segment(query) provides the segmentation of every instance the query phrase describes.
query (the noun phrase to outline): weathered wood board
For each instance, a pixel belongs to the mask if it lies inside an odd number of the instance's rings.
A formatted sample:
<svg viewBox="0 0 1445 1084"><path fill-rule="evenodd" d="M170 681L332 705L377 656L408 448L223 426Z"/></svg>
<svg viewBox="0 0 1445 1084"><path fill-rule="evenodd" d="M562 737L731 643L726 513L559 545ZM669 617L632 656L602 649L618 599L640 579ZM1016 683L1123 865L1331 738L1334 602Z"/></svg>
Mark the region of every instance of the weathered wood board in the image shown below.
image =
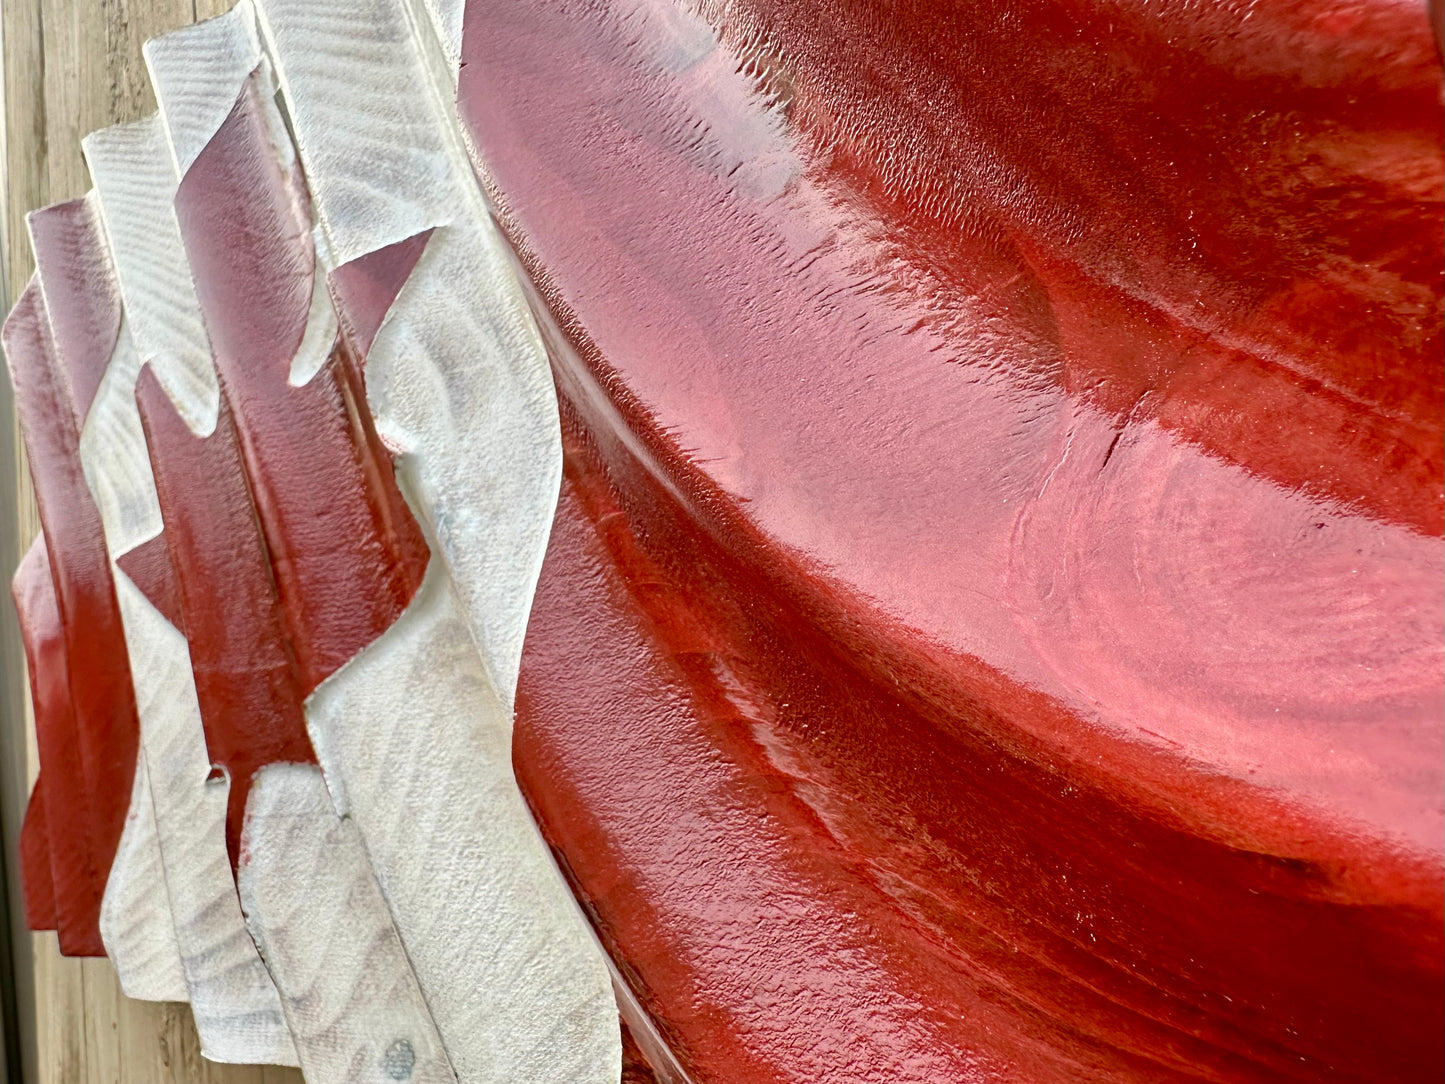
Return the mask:
<svg viewBox="0 0 1445 1084"><path fill-rule="evenodd" d="M300 1073L283 1068L215 1065L203 1061L187 1005L141 1003L124 998L108 961L65 959L58 954L55 933L29 934L19 909L15 845L24 804L37 769L15 617L7 604L0 618L0 812L9 882L9 928L0 932L12 949L15 976L14 1021L17 1027L0 1052L0 1077L36 1084L297 1084ZM6 0L0 8L0 167L4 171L0 191L0 288L8 309L33 270L24 222L27 211L85 193L91 182L80 148L83 135L108 125L138 119L156 108L140 50L147 38L228 10L226 0L155 0L139 6L122 0ZM13 568L39 528L8 388L0 388L0 567Z"/></svg>

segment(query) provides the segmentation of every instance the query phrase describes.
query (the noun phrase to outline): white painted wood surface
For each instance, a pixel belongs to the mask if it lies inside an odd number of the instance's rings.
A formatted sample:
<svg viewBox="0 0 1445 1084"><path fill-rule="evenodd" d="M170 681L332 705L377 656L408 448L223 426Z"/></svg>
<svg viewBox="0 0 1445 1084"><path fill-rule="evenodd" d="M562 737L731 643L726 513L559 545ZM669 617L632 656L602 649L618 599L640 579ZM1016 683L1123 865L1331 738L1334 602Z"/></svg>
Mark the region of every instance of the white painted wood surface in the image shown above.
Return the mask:
<svg viewBox="0 0 1445 1084"><path fill-rule="evenodd" d="M210 355L210 347L173 210L178 181L165 126L157 115L139 120L90 133L83 142L88 167L93 178L120 286L128 329L140 362L149 365L189 428L200 437L215 429L220 390ZM122 415L126 441L144 440L133 404ZM140 485L149 487L156 534L160 528L160 512L154 501L154 486L148 462ZM134 374L127 395L133 399Z"/></svg>
<svg viewBox="0 0 1445 1084"><path fill-rule="evenodd" d="M245 925L225 845L224 824L230 781L224 776L212 780L185 639L121 572L116 577L142 708L142 736L147 752L166 875L189 997L204 1055L214 1061L294 1065L298 1062L278 996Z"/></svg>
<svg viewBox="0 0 1445 1084"><path fill-rule="evenodd" d="M457 1084L446 1053L407 959L355 824L337 815L319 769L308 765L271 765L258 772L247 805L240 874L241 899L252 931L278 986L307 1084Z"/></svg>

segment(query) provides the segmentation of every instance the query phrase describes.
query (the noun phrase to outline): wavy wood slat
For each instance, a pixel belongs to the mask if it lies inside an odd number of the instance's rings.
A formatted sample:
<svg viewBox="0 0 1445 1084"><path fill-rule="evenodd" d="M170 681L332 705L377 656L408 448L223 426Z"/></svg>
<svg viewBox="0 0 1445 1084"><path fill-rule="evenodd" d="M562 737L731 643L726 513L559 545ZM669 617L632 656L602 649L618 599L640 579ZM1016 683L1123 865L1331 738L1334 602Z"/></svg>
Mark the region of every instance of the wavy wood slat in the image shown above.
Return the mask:
<svg viewBox="0 0 1445 1084"><path fill-rule="evenodd" d="M0 8L0 106L4 120L0 138L0 236L4 249L0 285L7 310L34 269L23 218L28 211L84 193L91 186L80 139L93 130L142 117L156 108L140 50L147 38L229 10L231 0L151 0L143 5L120 0L6 0ZM65 959L59 955L54 934L26 933L18 889L11 876L9 931L16 962L20 1051L6 1050L0 1060L0 1076L18 1060L26 1084L300 1084L300 1073L282 1068L215 1065L202 1060L188 1006L137 1002L123 998L109 961ZM7 871L18 869L15 845L24 804L37 767L15 619L9 607L0 607L0 814ZM7 383L0 391L0 566L11 571L39 528Z"/></svg>

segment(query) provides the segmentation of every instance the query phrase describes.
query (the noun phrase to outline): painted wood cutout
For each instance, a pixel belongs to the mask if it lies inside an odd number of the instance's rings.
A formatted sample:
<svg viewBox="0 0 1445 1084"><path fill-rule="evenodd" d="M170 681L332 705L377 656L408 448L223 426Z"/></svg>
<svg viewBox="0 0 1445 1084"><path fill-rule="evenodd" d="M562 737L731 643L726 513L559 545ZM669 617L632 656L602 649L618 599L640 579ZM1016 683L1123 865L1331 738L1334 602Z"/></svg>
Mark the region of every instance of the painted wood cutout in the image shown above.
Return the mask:
<svg viewBox="0 0 1445 1084"><path fill-rule="evenodd" d="M270 764L255 775L255 796L246 807L246 852L249 857L239 873L242 898L256 941L277 981L307 1081L364 1084L406 1080L424 1084L455 1084L456 1078L379 889L358 831L351 819L338 817L320 772L314 767L292 764Z"/></svg>
<svg viewBox="0 0 1445 1084"><path fill-rule="evenodd" d="M383 2L342 11L312 2L272 0L257 7L298 145L343 326L364 358L367 393L382 438L399 452L398 480L432 541L434 561L413 609L311 700L307 721L333 796L359 828L459 1080L614 1081L620 1072L621 1033L607 969L532 823L511 772L509 719L529 601L542 556L559 474L556 411L543 350L504 246L471 179L468 160L444 121L453 81L435 72L411 39L403 10ZM335 110L344 71L348 109ZM432 91L397 98L398 86ZM359 39L374 45L356 57Z"/></svg>
<svg viewBox="0 0 1445 1084"><path fill-rule="evenodd" d="M153 119L93 134L86 142L86 153L107 219L122 295L141 355L107 371L97 432L111 438L94 453L93 487L100 493L104 518L135 537L113 541L121 605L131 657L138 661L137 685L143 742L154 770L150 800L160 832L160 852L184 986L181 998L190 1002L204 1053L213 1060L294 1063L296 1056L275 990L245 926L227 853L225 830L231 787L223 769L214 769L226 750L209 748L200 710L179 575L168 552L180 523L164 534L162 510L137 401L137 384L164 385L166 406L189 430L213 431L217 425L219 397L207 340L172 209L177 179L161 125Z"/></svg>
<svg viewBox="0 0 1445 1084"><path fill-rule="evenodd" d="M143 448L137 432L121 433L112 425L116 375L134 371L134 360L123 325L116 284L104 245L94 194L32 215L29 220L40 286L59 363L69 386L76 422L83 422L75 452L104 535L103 555L117 556L156 531L153 495L134 485L134 457ZM130 996L152 1000L184 998L179 949L166 904L156 817L149 796L149 776L143 751L134 748L127 814L112 856L96 856L96 868L108 868L97 926L105 952L111 959L123 990ZM110 706L75 717L82 757L104 739L122 764L126 755L116 743L115 728L138 721L128 671L112 686ZM128 663L127 643L121 636L122 612L107 612L121 623L87 622L92 651L101 644L110 668ZM108 771L97 777L92 753L87 788L120 785L123 775Z"/></svg>
<svg viewBox="0 0 1445 1084"><path fill-rule="evenodd" d="M78 955L101 955L100 914L110 868L125 825L138 751L138 727L129 671L100 520L83 475L78 454L79 426L73 388L63 373L51 317L36 280L6 322L4 344L20 411L43 525L56 609L66 659L86 658L83 670L67 664L60 673L68 691L70 726L52 712L46 712L62 732L41 744L52 748L53 771L47 775L49 844L67 873L55 879L62 949ZM56 290L60 316L83 320L92 315L81 308L71 310L64 290ZM82 203L57 207L56 216L72 217L85 213ZM86 360L72 355L78 374ZM39 575L20 590L35 590ZM65 341L72 349L84 336Z"/></svg>
<svg viewBox="0 0 1445 1084"><path fill-rule="evenodd" d="M68 660L44 534L31 545L12 582L12 596L20 622L27 660L38 751L42 764L27 814L23 874L27 895L50 896L50 909L38 905L27 913L33 929L55 929L62 951L72 955L84 955L98 936L97 914L89 905L94 892L85 801L66 782L82 777L68 676ZM56 811L45 816L43 829L35 829L30 820L50 802Z"/></svg>
<svg viewBox="0 0 1445 1084"><path fill-rule="evenodd" d="M1403 1L1166 5L1134 0L880 7L844 0L361 1L245 0L231 13L146 46L160 116L86 140L97 193L31 218L39 272L4 329L46 531L15 575L43 765L21 840L28 915L73 953L108 953L134 996L190 999L209 1058L299 1064L309 1080L796 1082L1425 1080L1445 1073L1445 673L1442 69L1423 8Z"/></svg>
<svg viewBox="0 0 1445 1084"><path fill-rule="evenodd" d="M57 924L53 874L51 869L49 835L44 809L44 787L37 779L27 804L19 842L23 899L27 924L30 929L39 931L56 930Z"/></svg>
<svg viewBox="0 0 1445 1084"><path fill-rule="evenodd" d="M448 1021L455 1045L460 1048L454 1053L471 1079L477 1079L480 1072L489 1077L499 1074L518 1079L520 1073L535 1073L539 1079L554 1075L581 1079L569 1064L568 1048L578 1044L556 1041L557 1018L563 1015L563 1001L570 996L565 985L548 986L540 980L544 968L554 966L546 962L554 956L565 965L569 953L574 957L580 952L584 961L595 958L595 950L584 938L577 947L559 953L560 946L535 945L531 939L515 936L519 932L516 922L500 928L510 933L511 947L495 935L485 939L477 938L477 949L484 953L501 953L504 958L516 958L526 963L512 978L497 964L475 968L460 971L456 966L455 930L439 936L444 928L436 920L438 915L459 920L470 918L473 928L484 915L489 929L498 928L500 917L509 913L501 905L510 902L524 903L531 913L527 925L544 935L549 926L561 921L571 928L578 928L580 924L565 899L565 892L556 876L547 868L545 854L523 811L521 800L513 786L509 804L505 793L490 798L486 790L476 790L479 776L475 768L467 763L472 759L465 744L456 751L454 768L448 773L469 784L478 798L485 799L492 810L485 820L475 822L474 827L499 840L509 838L498 834L498 813L505 815L515 827L508 834L515 836L520 827L522 847L531 849L534 869L539 859L542 867L529 875L535 880L540 874L544 884L554 884L553 895L561 898L563 910L544 921L537 907L541 902L536 893L525 891L526 879L518 879L516 870L502 884L517 887L498 900L496 892L479 892L475 871L467 876L453 876L438 884L433 874L429 882L415 875L408 878L416 887L394 892L393 899L400 897L403 936L410 936L409 952L420 961L425 977L446 983L452 994ZM589 981L581 987L581 992L600 1007L606 1006L606 1014L591 1014L600 1024L604 1038L610 1033L612 1042L602 1042L601 1079L615 1074L616 1053L607 1058L609 1044L615 1050L618 1027L604 970L597 965ZM371 299L352 292L350 306L345 305L347 283L353 271L375 266L376 258L341 266L337 271L338 294L343 298L343 315L360 317L373 331L385 310L378 310L376 303L401 284L398 280ZM460 695L457 686L438 685L433 681L425 696L405 682L394 689L414 702L420 697L423 704L436 704L439 696L446 697L446 708L422 714L435 726L442 722L445 709L455 713L458 706L478 704L474 695ZM330 745L344 750L364 748L374 742L376 724L366 718L370 714L363 700L362 711L341 720L339 733L345 737L332 736ZM193 469L196 457L184 454L152 428L152 447L158 478L166 473L162 460L187 465L181 469ZM392 855L400 856L412 850L421 855L428 853L427 847L413 848L407 837L393 829L389 834L394 841L380 854L380 872L385 876L393 873ZM455 623L447 627L463 650L452 669L464 682L474 680L466 675L467 669L476 669L479 659L470 668L465 665L468 657L475 659L474 649L464 626ZM200 485L189 483L173 486L162 485L162 504L168 506L175 501L166 497L168 490L178 499L186 491L214 496L221 489L220 480L227 471L223 468L216 476L216 484ZM534 568L540 557L540 531L545 529L548 499L544 488L537 496L538 516L531 529L537 539L529 559ZM217 221L225 220L243 192L247 194L254 190L251 185L242 185L233 192L235 199L221 198L212 201ZM342 696L347 688L364 680L365 673L353 665L333 680L339 684L333 695ZM290 368L290 385L309 386L318 366L299 366L294 359ZM385 798L378 808L366 787L358 790L363 800L362 825L372 824L374 808L386 810ZM189 228L182 211L182 231L189 245L205 243L211 239L207 231ZM552 1005L537 1006L535 996L528 997L528 990L553 990ZM504 744L491 758L507 779L509 775ZM183 564L193 568L202 563L198 559L205 546L195 547L194 554L177 560L178 567ZM205 167L207 157L217 145L214 141L195 157L193 170ZM459 740L465 740L471 730L463 713L454 729ZM469 843L467 834L452 828L448 840L475 848L476 843ZM415 710L415 702L409 711L388 710L386 719L409 720ZM168 63L183 65L186 57L182 51L172 48L167 53ZM241 160L249 163L264 160L264 142L257 137L252 144L263 152ZM234 527L222 530L214 536L216 540L238 537L243 532ZM348 778L332 779L333 788L351 795ZM463 793L463 799L448 806L453 815L461 813L469 801ZM410 923L403 921L408 914L426 916L425 927L419 930L415 919ZM251 488L260 494L265 482L250 471ZM176 108L167 107L164 88L162 92L163 111L168 123ZM519 612L514 640L519 649L523 609ZM493 1021L489 1028L478 1031L475 1023L479 1016ZM560 975L567 983L576 984L576 967L573 963L570 973ZM256 108L260 98L244 99L238 109ZM313 291L312 325L316 323L316 308L324 304ZM268 521L264 498L258 504L262 526ZM298 80L295 73L282 73L287 86L295 86ZM478 974L497 980L478 987L476 980ZM239 114L233 111L232 117L219 130L221 137ZM502 844L503 854L518 849L519 843ZM246 35L237 28L232 40L244 42ZM234 630L234 614L227 614L227 630ZM182 183L182 201L186 198L188 179ZM318 1011L312 1001L304 1007L307 1012ZM221 364L223 384L227 382L225 362ZM285 268L285 258L274 261L276 267ZM422 640L419 647L436 647L428 640ZM530 1034L540 1035L544 1041L525 1039ZM350 334L356 335L358 326L353 320ZM348 569L348 564L337 562L335 568ZM296 395L296 391L283 389L281 394ZM449 911L445 903L448 899L455 901ZM302 1063L306 1064L306 1051L301 1049ZM272 124L269 131L279 130L279 124ZM304 340L297 357L306 350ZM537 370L545 381L545 368ZM542 398L542 402L550 409L550 400ZM539 363L542 357L538 351L534 356ZM427 885L424 896L417 892ZM484 1012L476 1011L479 1005L484 1006ZM595 1030L599 1024L586 1024ZM371 699L375 702L377 694L372 692ZM478 1051L468 1058L468 1051ZM352 365L349 371L360 372ZM178 439L185 440L177 430ZM254 846L260 847L259 837ZM258 934L258 942L265 939Z"/></svg>
<svg viewBox="0 0 1445 1084"><path fill-rule="evenodd" d="M319 345L330 356L336 326L323 288L315 288L324 316L313 316L314 251L297 180L287 181L271 151L271 135L256 82L245 82L235 107L181 180L176 197L176 211L225 395L230 402L301 682L308 692L391 624L415 591L428 557L424 541L392 483L390 462L364 419L345 365L326 364L300 388L291 385L292 364L317 317L330 329Z"/></svg>
<svg viewBox="0 0 1445 1084"><path fill-rule="evenodd" d="M264 764L312 759L301 716L302 678L287 630L261 516L252 498L258 484L248 474L226 391L209 434L193 435L162 388L161 380L143 373L138 391L179 591L196 679L195 699L205 731L213 778L205 787L229 798L225 834L232 865L247 868L238 842L252 776ZM349 1064L329 1030L292 1027L296 1055L277 1045L268 1060L300 1059L313 1079L348 1080ZM255 1000L271 990L253 949L242 973L251 975L246 984L209 982L207 992L219 1019L265 1019ZM326 947L318 943L298 946L291 937L271 937L260 915L246 916L258 944L275 951L265 962L283 988L298 968L316 970L326 962L297 951ZM340 1010L312 988L270 1002L292 1022L327 1018ZM231 915L224 934L234 943L240 917L229 881L213 865L208 884L228 898L218 903L202 891L195 897L207 905L196 916ZM342 886L355 883L355 854L337 852L332 869L321 865L314 872L323 883L347 876ZM374 980L389 966L401 984L415 986L405 961L368 959L360 960ZM273 817L251 833L250 857L264 856L289 838L265 832ZM351 899L351 922L390 925L378 896L369 915L358 899ZM355 1013L375 997L368 988L351 991L347 1011ZM180 129L188 112L186 103L171 102L165 119ZM397 1011L395 997L378 1002L378 1011ZM211 855L224 854L218 832L211 840ZM193 170L207 169L207 151L198 154ZM330 354L331 342L320 339L322 362ZM307 353L309 333L289 368ZM327 591L333 598L347 586L343 580ZM251 1037L249 1056L255 1059L260 1040ZM287 1031L274 1015L267 1027ZM212 1054L240 1061L234 1050ZM345 407L332 413L347 424ZM292 605L305 613L304 597Z"/></svg>
<svg viewBox="0 0 1445 1084"><path fill-rule="evenodd" d="M468 4L458 100L476 158L536 290L576 441L522 668L515 761L530 802L646 1006L697 1079L1335 1079L1426 1079L1441 1071L1441 823L1440 64L1418 5L1290 5L1169 9L1142 4L876 7L848 4L505 6Z"/></svg>

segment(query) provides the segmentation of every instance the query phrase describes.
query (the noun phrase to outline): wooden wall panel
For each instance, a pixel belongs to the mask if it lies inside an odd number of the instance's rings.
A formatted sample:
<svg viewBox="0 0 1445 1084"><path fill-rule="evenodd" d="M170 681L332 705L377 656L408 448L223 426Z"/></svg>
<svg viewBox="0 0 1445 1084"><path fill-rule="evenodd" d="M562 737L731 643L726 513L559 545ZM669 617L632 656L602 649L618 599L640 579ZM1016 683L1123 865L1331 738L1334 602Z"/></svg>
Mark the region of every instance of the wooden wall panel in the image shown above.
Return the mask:
<svg viewBox="0 0 1445 1084"><path fill-rule="evenodd" d="M299 1084L300 1074L290 1068L217 1066L203 1061L187 1006L140 1003L123 998L107 960L69 960L59 956L54 933L32 935L25 930L15 880L17 827L37 767L15 616L8 602L0 603L0 825L4 840L4 869L8 875L9 929L0 931L12 952L15 984L10 1012L19 1032L8 1037L0 1063L0 1079L22 1084ZM229 9L229 0L6 0L0 6L0 166L4 166L0 195L0 289L8 309L33 270L23 216L32 209L82 194L91 186L79 142L91 130L143 116L156 108L140 51L145 39ZM39 527L7 381L0 381L0 566L6 581ZM0 973L9 966L0 952Z"/></svg>

